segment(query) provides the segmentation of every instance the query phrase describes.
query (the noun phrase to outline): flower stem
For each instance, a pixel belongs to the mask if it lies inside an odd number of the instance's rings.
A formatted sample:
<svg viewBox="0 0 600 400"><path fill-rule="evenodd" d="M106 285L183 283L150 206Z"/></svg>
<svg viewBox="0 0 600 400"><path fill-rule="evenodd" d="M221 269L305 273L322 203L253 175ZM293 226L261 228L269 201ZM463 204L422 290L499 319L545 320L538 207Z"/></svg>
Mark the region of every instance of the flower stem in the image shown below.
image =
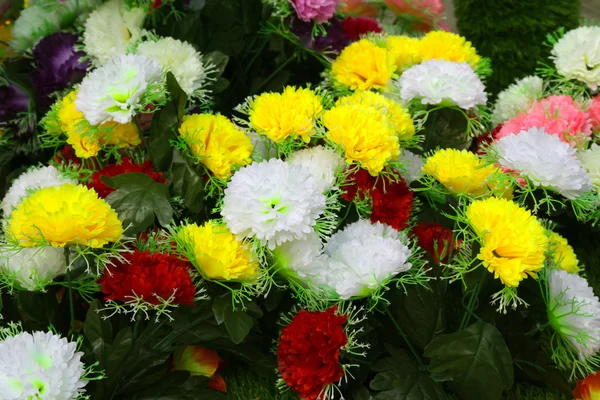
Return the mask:
<svg viewBox="0 0 600 400"><path fill-rule="evenodd" d="M262 82L258 88L257 87L256 93L260 93L263 88L284 68L295 58L295 55L292 55L275 70L266 80Z"/></svg>
<svg viewBox="0 0 600 400"><path fill-rule="evenodd" d="M387 306L385 306L385 311L394 325L399 334L400 334L409 348L419 365L422 370L426 369L425 365L418 354L415 349L410 342L407 336L402 329L395 319Z"/></svg>
<svg viewBox="0 0 600 400"><path fill-rule="evenodd" d="M469 324L472 316L474 312L477 302L483 283L486 277L486 273L482 273L480 280L476 284L471 292L471 296L470 296L466 311L461 322L459 330L466 328Z"/></svg>
<svg viewBox="0 0 600 400"><path fill-rule="evenodd" d="M67 266L67 270L66 275L68 283L69 304L70 310L70 321L71 333L75 335L75 323L74 302L72 290L71 269L69 258L69 250L68 246L64 246L64 253Z"/></svg>
<svg viewBox="0 0 600 400"><path fill-rule="evenodd" d="M531 336L538 332L539 332L550 326L550 323L546 323L542 325L539 325L535 328L526 333L526 336Z"/></svg>

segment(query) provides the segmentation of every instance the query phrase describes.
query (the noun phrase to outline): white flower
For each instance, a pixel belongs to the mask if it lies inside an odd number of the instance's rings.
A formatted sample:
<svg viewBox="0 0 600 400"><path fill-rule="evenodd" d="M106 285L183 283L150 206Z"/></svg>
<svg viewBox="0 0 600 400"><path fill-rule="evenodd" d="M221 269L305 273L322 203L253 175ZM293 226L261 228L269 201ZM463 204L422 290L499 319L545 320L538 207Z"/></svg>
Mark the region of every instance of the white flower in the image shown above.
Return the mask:
<svg viewBox="0 0 600 400"><path fill-rule="evenodd" d="M323 245L317 233L313 231L302 238L284 243L277 247L273 252L278 263L279 272L285 276L298 277L305 279L310 278L318 273L319 260L322 256L323 249Z"/></svg>
<svg viewBox="0 0 600 400"><path fill-rule="evenodd" d="M467 63L458 63L442 60L427 60L405 71L396 83L399 87L402 101L407 102L413 99L420 99L422 104L429 104L452 103L463 109L469 109L478 105L484 105L487 100L484 86L479 77Z"/></svg>
<svg viewBox="0 0 600 400"><path fill-rule="evenodd" d="M50 246L46 247L31 247L33 248L4 249L0 248L0 274L4 275L7 280L15 284L19 289L32 291L41 289L54 280L58 276L66 273L66 261L63 248L56 248Z"/></svg>
<svg viewBox="0 0 600 400"><path fill-rule="evenodd" d="M531 128L514 135L506 136L498 140L496 144L500 158L499 163L503 166L517 171L530 179L535 186L539 186L554 190L569 199L575 199L580 195L590 191L592 186L590 177L576 155L576 150L567 143L561 141L557 135L546 134L543 129Z"/></svg>
<svg viewBox="0 0 600 400"><path fill-rule="evenodd" d="M89 123L95 125L110 121L115 121L119 123L129 123L137 110L143 106L143 99L162 78L161 65L147 57L136 55L122 55L112 59L106 64L87 75L82 82L76 96L75 104L77 109L82 112Z"/></svg>
<svg viewBox="0 0 600 400"><path fill-rule="evenodd" d="M14 209L21 203L23 199L33 191L40 188L56 186L68 183L77 183L77 181L67 178L61 175L57 168L53 166L44 166L46 167L34 168L20 175L13 183L1 203L5 218L9 217Z"/></svg>
<svg viewBox="0 0 600 400"><path fill-rule="evenodd" d="M582 152L578 153L578 157L581 162L583 166L587 171L591 179L592 183L596 186L600 186L600 147L596 144L592 144L590 148Z"/></svg>
<svg viewBox="0 0 600 400"><path fill-rule="evenodd" d="M3 399L9 400L32 399L50 399L71 400L75 399L84 392L83 388L88 383L82 379L86 371L81 361L82 353L76 351L78 345L50 332L35 332L31 334L26 331L6 338L0 342L0 391Z"/></svg>
<svg viewBox="0 0 600 400"><path fill-rule="evenodd" d="M14 23L12 30L12 39L10 43L11 47L17 51L22 52L29 50L41 39L48 35L60 31L61 15L55 11L48 11L40 6L32 6L22 10L19 16Z"/></svg>
<svg viewBox="0 0 600 400"><path fill-rule="evenodd" d="M536 76L529 76L519 80L511 85L499 94L494 106L491 119L492 124L495 126L504 122L516 116L520 113L529 110L533 103L542 98L543 94L543 80Z"/></svg>
<svg viewBox="0 0 600 400"><path fill-rule="evenodd" d="M405 149L403 149L398 159L399 162L401 162L404 168L400 169L397 169L408 185L415 181L420 179L423 175L422 169L424 162L421 157Z"/></svg>
<svg viewBox="0 0 600 400"><path fill-rule="evenodd" d="M320 146L301 150L294 153L288 159L292 165L299 165L307 168L313 177L315 185L318 187L320 192L326 192L332 189L336 182L336 177L343 169L345 164L343 158L336 152L328 148Z"/></svg>
<svg viewBox="0 0 600 400"><path fill-rule="evenodd" d="M368 296L380 287L385 280L410 269L412 265L408 260L411 254L411 250L408 246L409 241L405 233L397 231L387 225L378 222L374 224L367 220L360 220L333 234L325 247L324 257L320 259L320 265L314 268L319 273L313 278L316 283L330 286L343 299Z"/></svg>
<svg viewBox="0 0 600 400"><path fill-rule="evenodd" d="M85 30L83 34L86 53L97 60L101 65L109 61L112 57L123 55L138 41L141 36L146 12L143 8L128 8L124 0L110 0L99 7L91 13L85 23Z"/></svg>
<svg viewBox="0 0 600 400"><path fill-rule="evenodd" d="M577 352L582 361L600 350L600 302L585 279L575 274L571 274L563 270L551 270L548 282L549 287L548 312L550 324L556 332L569 342Z"/></svg>
<svg viewBox="0 0 600 400"><path fill-rule="evenodd" d="M600 27L597 26L589 27L584 26L567 32L553 47L551 58L554 60L558 73L568 79L576 79L586 84L590 89L596 91L600 82Z"/></svg>
<svg viewBox="0 0 600 400"><path fill-rule="evenodd" d="M302 238L313 231L317 218L324 212L326 199L315 183L309 171L303 167L290 164L278 159L251 164L237 171L233 176L224 192L223 205L221 213L229 229L238 236L247 238L254 237L263 245L268 244L270 249L289 241Z"/></svg>
<svg viewBox="0 0 600 400"><path fill-rule="evenodd" d="M200 89L206 86L209 72L210 72L210 66L203 63L202 56L193 46L185 42L168 37L159 39L155 41L150 40L143 42L138 45L136 53L147 57L159 63L165 72L170 71L174 75L183 91L189 96L202 97L206 93Z"/></svg>

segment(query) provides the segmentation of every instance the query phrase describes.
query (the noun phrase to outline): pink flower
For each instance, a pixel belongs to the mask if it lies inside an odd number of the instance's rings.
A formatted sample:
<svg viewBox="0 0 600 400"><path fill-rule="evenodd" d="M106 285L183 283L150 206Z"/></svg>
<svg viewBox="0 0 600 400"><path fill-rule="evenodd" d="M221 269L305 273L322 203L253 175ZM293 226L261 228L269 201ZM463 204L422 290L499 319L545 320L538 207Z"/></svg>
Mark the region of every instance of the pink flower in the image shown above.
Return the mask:
<svg viewBox="0 0 600 400"><path fill-rule="evenodd" d="M418 20L414 22L414 27L416 30L425 32L430 30L434 27L438 27L444 30L449 30L445 24L439 24L444 15L444 6L441 0L384 0L387 6L397 14L400 15L406 15L414 17Z"/></svg>
<svg viewBox="0 0 600 400"><path fill-rule="evenodd" d="M600 132L600 95L599 95L595 97L594 97L588 110L588 113L590 117L593 131Z"/></svg>
<svg viewBox="0 0 600 400"><path fill-rule="evenodd" d="M333 17L339 0L289 0L296 11L298 17L305 22L309 22L314 19L318 23L324 23Z"/></svg>
<svg viewBox="0 0 600 400"><path fill-rule="evenodd" d="M344 14L355 16L360 16L367 17L376 18L378 14L378 10L376 6L368 3L368 0L344 0L340 5L339 11Z"/></svg>
<svg viewBox="0 0 600 400"><path fill-rule="evenodd" d="M582 111L570 96L562 95L553 95L539 101L528 111L520 114L504 123L502 128L495 138L498 139L513 134L517 134L521 131L534 127L544 129L546 133L556 135L563 141L575 145L581 145L588 141L592 133L592 120L586 112Z"/></svg>

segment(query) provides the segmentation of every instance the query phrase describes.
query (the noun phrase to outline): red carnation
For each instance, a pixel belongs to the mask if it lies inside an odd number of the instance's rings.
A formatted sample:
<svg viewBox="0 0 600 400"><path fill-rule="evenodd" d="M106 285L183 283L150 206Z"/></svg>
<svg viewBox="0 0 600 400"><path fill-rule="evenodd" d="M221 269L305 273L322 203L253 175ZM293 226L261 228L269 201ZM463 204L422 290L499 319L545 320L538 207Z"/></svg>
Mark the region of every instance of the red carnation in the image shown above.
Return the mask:
<svg viewBox="0 0 600 400"><path fill-rule="evenodd" d="M380 33L382 30L378 23L375 19L367 17L348 17L341 21L342 26L346 37L353 41L359 40L361 36L370 32Z"/></svg>
<svg viewBox="0 0 600 400"><path fill-rule="evenodd" d="M277 348L277 358L278 368L284 382L299 395L302 400L325 400L321 395L326 387L340 380L345 373L339 363L340 349L348 343L348 338L344 330L344 325L349 317L345 315L336 315L337 305L323 312L309 312L302 309L282 331Z"/></svg>
<svg viewBox="0 0 600 400"><path fill-rule="evenodd" d="M167 181L161 172L155 172L149 159L141 164L133 164L130 158L124 156L121 164L111 164L96 172L91 177L91 182L86 185L90 188L95 190L101 198L105 198L115 190L104 183L101 179L102 176L113 177L122 174L136 172L143 173L151 177L155 181L159 183L166 183Z"/></svg>
<svg viewBox="0 0 600 400"><path fill-rule="evenodd" d="M417 238L418 245L430 254L434 259L438 263L442 262L447 263L450 257L451 249L450 243L452 243L453 233L451 230L438 223L420 223L413 228L412 232ZM458 242L455 242L453 253L457 246Z"/></svg>
<svg viewBox="0 0 600 400"><path fill-rule="evenodd" d="M192 267L190 263L179 259L172 255L154 252L136 250L124 256L127 262L116 261L114 266L110 266L109 269L99 281L102 291L105 295L105 300L118 300L126 302L140 297L146 302L156 305L161 303L159 298L166 300L174 296L172 304L181 304L192 305L195 295L195 289L188 271Z"/></svg>
<svg viewBox="0 0 600 400"><path fill-rule="evenodd" d="M477 154L482 155L485 153L484 149L489 145L493 143L497 135L501 131L503 125L499 124L494 128L491 131L487 132L480 136L476 137L472 145L472 151Z"/></svg>
<svg viewBox="0 0 600 400"><path fill-rule="evenodd" d="M407 226L413 202L413 193L406 184L404 180L400 177L396 181L384 176L374 177L369 174L366 170L361 169L349 176L349 178L353 184L343 187L347 191L341 196L348 201L354 200L357 195L362 199L367 193L372 198L372 204L371 221L384 223L397 230L402 230Z"/></svg>

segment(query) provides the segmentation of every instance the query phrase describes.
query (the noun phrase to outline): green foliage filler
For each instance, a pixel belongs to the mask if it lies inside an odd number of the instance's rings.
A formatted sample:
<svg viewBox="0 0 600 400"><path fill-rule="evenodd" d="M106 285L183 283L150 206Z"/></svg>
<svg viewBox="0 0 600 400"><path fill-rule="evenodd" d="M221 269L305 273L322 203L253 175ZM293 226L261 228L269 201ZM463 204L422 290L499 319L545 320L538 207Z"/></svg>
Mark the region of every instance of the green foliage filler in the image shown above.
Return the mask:
<svg viewBox="0 0 600 400"><path fill-rule="evenodd" d="M488 83L488 93L496 94L518 78L534 73L538 61L549 56L549 49L543 46L544 39L547 34L561 27L569 30L578 26L580 11L580 0L454 0L458 31L472 42L482 56L491 57L493 73Z"/></svg>

